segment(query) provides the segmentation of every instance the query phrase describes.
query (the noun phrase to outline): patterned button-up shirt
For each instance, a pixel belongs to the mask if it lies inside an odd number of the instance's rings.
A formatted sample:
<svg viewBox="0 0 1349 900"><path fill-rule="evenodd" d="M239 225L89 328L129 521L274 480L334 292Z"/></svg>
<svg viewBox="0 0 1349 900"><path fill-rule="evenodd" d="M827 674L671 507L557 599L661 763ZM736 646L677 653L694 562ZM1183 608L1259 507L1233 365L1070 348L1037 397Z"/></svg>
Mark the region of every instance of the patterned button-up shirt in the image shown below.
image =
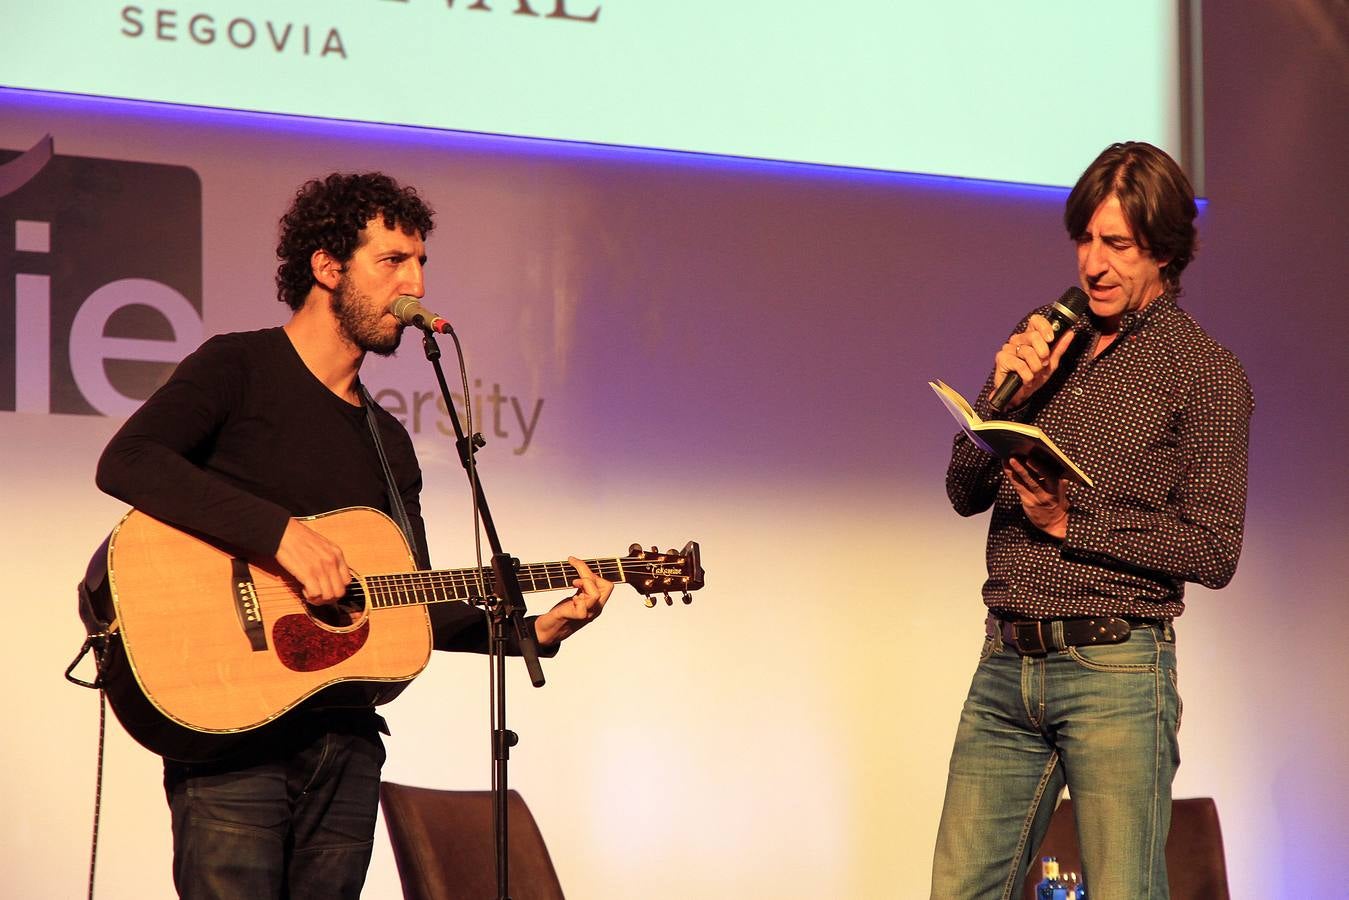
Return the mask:
<svg viewBox="0 0 1349 900"><path fill-rule="evenodd" d="M1186 580L1219 589L1233 577L1242 546L1247 482L1248 429L1254 401L1244 371L1235 356L1206 334L1169 291L1140 310L1123 316L1118 337L1095 359L1090 352L1100 332L1086 316L1053 378L1006 418L1038 425L1095 482L1092 487L1069 482L1067 536L1062 542L1041 532L1025 517L1018 495L1002 474L1000 463L961 434L956 437L947 476L947 493L959 514L972 515L993 507L987 545L988 578L982 591L986 605L998 612L1040 618L1110 614L1154 619L1180 616ZM995 417L988 405L992 376L974 405L980 417Z"/></svg>

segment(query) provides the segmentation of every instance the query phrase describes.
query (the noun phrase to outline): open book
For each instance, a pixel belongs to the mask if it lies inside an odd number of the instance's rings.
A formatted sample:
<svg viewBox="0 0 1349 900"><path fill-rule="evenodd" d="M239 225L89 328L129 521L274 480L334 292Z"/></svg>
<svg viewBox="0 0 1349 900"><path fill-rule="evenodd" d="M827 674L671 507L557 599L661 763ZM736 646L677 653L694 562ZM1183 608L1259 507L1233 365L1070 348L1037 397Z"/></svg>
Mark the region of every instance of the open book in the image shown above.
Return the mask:
<svg viewBox="0 0 1349 900"><path fill-rule="evenodd" d="M929 384L966 434L977 446L989 453L1004 459L1013 456L1027 456L1038 450L1063 468L1068 477L1089 486L1093 484L1091 478L1066 456L1041 429L1032 425L1002 420L982 420L960 394L940 380Z"/></svg>

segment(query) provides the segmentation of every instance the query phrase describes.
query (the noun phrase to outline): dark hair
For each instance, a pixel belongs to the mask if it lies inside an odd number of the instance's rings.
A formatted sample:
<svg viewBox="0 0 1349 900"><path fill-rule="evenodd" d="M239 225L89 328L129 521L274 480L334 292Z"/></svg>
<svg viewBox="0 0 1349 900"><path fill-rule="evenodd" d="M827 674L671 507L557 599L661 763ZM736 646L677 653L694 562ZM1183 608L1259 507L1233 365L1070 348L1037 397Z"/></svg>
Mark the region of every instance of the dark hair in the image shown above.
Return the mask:
<svg viewBox="0 0 1349 900"><path fill-rule="evenodd" d="M1112 194L1118 197L1124 216L1140 246L1156 260L1169 260L1161 270L1162 279L1170 288L1178 287L1181 273L1193 258L1197 248L1197 234L1193 223L1197 210L1190 182L1176 162L1162 150L1145 142L1114 143L1103 151L1081 176L1069 195L1064 212L1064 223L1070 237L1075 240L1085 234L1089 222L1098 207Z"/></svg>
<svg viewBox="0 0 1349 900"><path fill-rule="evenodd" d="M423 240L432 230L434 213L411 186L403 187L384 173L362 174L331 174L322 179L310 180L300 187L289 209L280 219L280 235L276 253L281 262L276 273L278 299L296 310L301 309L314 282L311 261L314 252L322 248L344 265L363 242L366 223L380 216L387 228L398 228L409 234L415 229Z"/></svg>

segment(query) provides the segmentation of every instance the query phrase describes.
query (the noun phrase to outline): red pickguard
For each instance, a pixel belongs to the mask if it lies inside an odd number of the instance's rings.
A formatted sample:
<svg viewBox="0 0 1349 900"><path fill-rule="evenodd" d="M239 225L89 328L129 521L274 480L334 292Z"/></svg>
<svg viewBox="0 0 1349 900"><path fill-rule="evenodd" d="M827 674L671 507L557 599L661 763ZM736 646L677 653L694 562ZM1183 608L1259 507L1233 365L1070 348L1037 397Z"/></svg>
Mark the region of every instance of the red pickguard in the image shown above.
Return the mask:
<svg viewBox="0 0 1349 900"><path fill-rule="evenodd" d="M306 615L284 615L276 621L272 631L273 648L280 662L292 671L311 672L331 667L355 655L367 641L369 634L368 620L354 631L335 633L321 628Z"/></svg>

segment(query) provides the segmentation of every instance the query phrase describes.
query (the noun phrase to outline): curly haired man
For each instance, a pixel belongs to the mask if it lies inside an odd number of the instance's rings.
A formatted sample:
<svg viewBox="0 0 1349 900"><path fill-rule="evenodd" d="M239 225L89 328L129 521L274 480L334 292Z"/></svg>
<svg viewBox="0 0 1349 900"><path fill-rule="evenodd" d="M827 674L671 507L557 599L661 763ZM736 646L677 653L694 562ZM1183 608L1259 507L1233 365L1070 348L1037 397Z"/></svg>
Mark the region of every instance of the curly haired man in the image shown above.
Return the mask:
<svg viewBox="0 0 1349 900"><path fill-rule="evenodd" d="M391 512L392 494L379 457L382 447L409 524L419 565L429 565L419 499L422 478L410 437L397 419L374 404L360 386L359 370L367 353L392 354L404 328L388 309L402 295L423 296L424 241L433 227L433 212L415 192L381 173L332 175L303 184L281 222L277 296L293 310L285 326L213 337L180 364L171 378L120 428L100 458L98 487L160 520L210 539L248 559L272 561L295 579L311 605L335 604L352 578L342 549L301 519L343 507L367 506ZM371 706L326 706L321 702L304 706L247 736L229 756L203 763L165 759L165 787L172 818L175 884L182 897L358 898L371 856L386 726ZM543 654L601 612L613 586L575 559L577 594L528 621ZM479 610L450 602L430 607L436 649L485 651L488 628Z"/></svg>

